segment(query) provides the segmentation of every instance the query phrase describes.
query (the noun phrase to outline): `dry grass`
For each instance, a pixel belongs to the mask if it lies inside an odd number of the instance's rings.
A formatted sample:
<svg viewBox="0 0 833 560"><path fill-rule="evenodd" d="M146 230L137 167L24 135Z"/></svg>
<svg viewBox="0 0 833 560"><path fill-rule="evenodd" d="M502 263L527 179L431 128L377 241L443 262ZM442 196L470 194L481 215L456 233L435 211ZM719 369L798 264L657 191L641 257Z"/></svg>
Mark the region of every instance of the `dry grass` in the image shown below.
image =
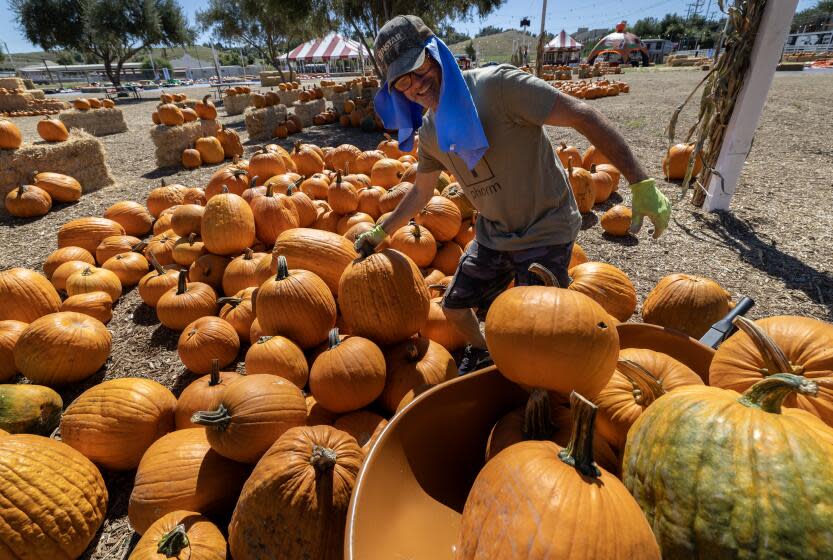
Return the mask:
<svg viewBox="0 0 833 560"><path fill-rule="evenodd" d="M780 314L799 314L833 321L833 218L827 199L833 188L833 150L830 145L829 93L833 87L833 75L808 75L804 73L778 73L753 148L742 175L731 212L708 214L679 199L679 185L659 181L660 187L675 204L670 229L656 242L644 232L637 237L617 239L604 236L597 222L607 203L586 216L579 240L592 259L606 261L623 269L635 283L640 302L660 278L675 271L713 277L735 296L750 295L758 303L748 316L755 318ZM74 205L57 205L48 215L34 221L0 217L0 233L4 241L0 254L0 269L19 265L40 270L45 257L55 249L58 226L75 217L101 215L114 202L125 199L143 202L160 177L189 186L205 184L217 165L189 171L177 168L158 170L154 158L154 146L147 132L155 100L122 106L130 131L99 139L108 151L108 162L119 181L115 186L85 195ZM113 353L101 373L87 383L61 391L67 404L88 386L104 379L129 376L153 378L178 393L191 379L176 355L177 334L161 326L132 288L116 303L109 329L113 335ZM656 178L661 176L660 160L668 144L663 132L674 109L703 75L698 69L627 73L623 78L632 85L632 93L591 102L622 130L639 158ZM131 539L125 516L134 473L105 474L111 499L105 528L82 559L123 559ZM349 141L363 149L374 148L383 136L332 125L305 129L304 133L277 142L288 149L295 140L333 146ZM572 130L548 128L547 133L554 143L561 140L584 147L588 143ZM242 117L219 117L221 124L239 131L245 143L247 138ZM35 137L36 118L15 119L27 138ZM681 115L680 126L690 126L697 116L694 107ZM619 190L623 202L630 203L627 187ZM259 145L246 141L247 156ZM522 174L516 184L520 194L524 184ZM642 125L625 127L638 120Z"/></svg>
<svg viewBox="0 0 833 560"><path fill-rule="evenodd" d="M156 147L155 153L157 166L161 168L181 165L181 155L184 150L193 146L198 138L206 136L213 136L219 128L216 121L199 120L177 126L155 125L150 130L150 136Z"/></svg>
<svg viewBox="0 0 833 560"><path fill-rule="evenodd" d="M123 112L118 108L100 108L86 111L69 110L60 113L58 117L69 129L73 128L82 129L94 136L103 136L120 133L127 131L127 126L125 122Z"/></svg>

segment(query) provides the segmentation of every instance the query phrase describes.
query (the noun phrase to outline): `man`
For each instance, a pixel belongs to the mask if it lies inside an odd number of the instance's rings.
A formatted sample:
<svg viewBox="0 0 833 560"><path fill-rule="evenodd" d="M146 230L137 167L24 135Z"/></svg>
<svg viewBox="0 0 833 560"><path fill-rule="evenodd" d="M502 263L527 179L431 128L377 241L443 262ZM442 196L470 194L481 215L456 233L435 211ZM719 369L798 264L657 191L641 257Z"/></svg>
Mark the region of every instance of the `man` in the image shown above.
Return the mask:
<svg viewBox="0 0 833 560"><path fill-rule="evenodd" d="M387 219L355 241L357 250L367 255L389 235L405 224L429 202L442 169L450 170L479 214L475 228L475 240L462 258L443 299L443 312L469 342L459 368L462 375L491 363L474 309L485 307L514 279L517 286L541 283L527 269L535 261L550 269L565 288L569 282L567 267L582 220L565 173L543 129L543 125L572 127L597 146L604 146L605 154L629 182L633 197L633 231L638 231L645 215L653 222L655 239L667 227L671 207L633 155L625 140L600 113L578 100L561 93L539 79L506 64L461 73L450 51L418 17L409 15L395 17L384 25L376 39L376 57L385 80L374 103L387 128L398 129L401 149L411 150L414 132L419 131L418 169L413 187Z"/></svg>

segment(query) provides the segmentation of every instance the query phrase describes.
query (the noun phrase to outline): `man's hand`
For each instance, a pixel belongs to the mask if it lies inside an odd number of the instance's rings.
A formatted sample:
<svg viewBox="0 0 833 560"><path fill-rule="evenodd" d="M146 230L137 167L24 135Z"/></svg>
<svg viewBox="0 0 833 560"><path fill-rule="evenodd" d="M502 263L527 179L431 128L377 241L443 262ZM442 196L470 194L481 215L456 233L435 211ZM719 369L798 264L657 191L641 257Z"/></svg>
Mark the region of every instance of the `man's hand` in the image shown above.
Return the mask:
<svg viewBox="0 0 833 560"><path fill-rule="evenodd" d="M376 225L370 230L360 235L355 242L354 247L361 257L366 257L373 253L375 249L388 235L383 229L381 225Z"/></svg>
<svg viewBox="0 0 833 560"><path fill-rule="evenodd" d="M632 196L632 220L630 229L631 233L638 233L642 226L644 218L648 217L654 227L653 238L657 239L667 227L670 219L671 209L669 201L657 188L654 179L647 179L630 185Z"/></svg>

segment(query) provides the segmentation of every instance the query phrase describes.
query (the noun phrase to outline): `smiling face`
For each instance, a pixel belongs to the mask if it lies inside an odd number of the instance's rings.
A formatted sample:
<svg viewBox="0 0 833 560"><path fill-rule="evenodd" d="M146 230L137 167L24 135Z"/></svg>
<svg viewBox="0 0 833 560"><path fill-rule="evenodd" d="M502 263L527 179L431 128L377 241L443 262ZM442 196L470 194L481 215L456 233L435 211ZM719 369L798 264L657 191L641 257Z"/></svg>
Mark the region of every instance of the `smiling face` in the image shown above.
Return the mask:
<svg viewBox="0 0 833 560"><path fill-rule="evenodd" d="M401 77L394 83L394 87L408 99L432 110L436 110L439 102L442 74L440 65L426 53L425 64L421 67Z"/></svg>

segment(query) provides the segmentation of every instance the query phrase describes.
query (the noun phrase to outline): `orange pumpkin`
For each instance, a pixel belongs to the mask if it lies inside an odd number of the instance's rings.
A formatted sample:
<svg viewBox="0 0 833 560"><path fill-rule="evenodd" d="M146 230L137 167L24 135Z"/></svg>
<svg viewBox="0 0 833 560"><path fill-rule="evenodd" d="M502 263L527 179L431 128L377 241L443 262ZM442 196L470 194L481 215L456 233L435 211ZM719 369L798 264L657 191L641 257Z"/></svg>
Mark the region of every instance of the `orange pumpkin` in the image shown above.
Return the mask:
<svg viewBox="0 0 833 560"><path fill-rule="evenodd" d="M255 239L255 219L250 207L240 196L229 193L222 193L213 197L207 202L203 216L201 234L206 247L211 253L222 255L239 254L246 248L252 245Z"/></svg>
<svg viewBox="0 0 833 560"><path fill-rule="evenodd" d="M20 147L22 143L22 135L19 129L15 124L8 120L0 119L0 149L9 150L14 150Z"/></svg>
<svg viewBox="0 0 833 560"><path fill-rule="evenodd" d="M585 169L573 167L572 160L568 160L568 174L570 186L577 203L578 209L581 213L586 213L591 211L595 201L595 194L593 190L593 186L591 173Z"/></svg>
<svg viewBox="0 0 833 560"><path fill-rule="evenodd" d="M27 323L15 320L2 320L0 323L0 383L6 383L12 381L18 372L14 362L13 350L20 336L27 327Z"/></svg>
<svg viewBox="0 0 833 560"><path fill-rule="evenodd" d="M118 223L106 218L88 217L71 220L62 225L58 232L58 247L76 246L84 248L93 253L104 238L115 235L125 235L124 228Z"/></svg>
<svg viewBox="0 0 833 560"><path fill-rule="evenodd" d="M437 253L437 245L432 234L425 228L412 221L409 225L402 227L391 235L390 240L390 248L397 250L411 258L418 267L424 268L431 264Z"/></svg>
<svg viewBox="0 0 833 560"><path fill-rule="evenodd" d="M724 317L729 312L729 295L719 284L708 278L685 274L673 274L662 278L647 296L642 307L642 317L645 322L672 328L685 333L694 338L699 338L705 334L713 323Z"/></svg>
<svg viewBox="0 0 833 560"><path fill-rule="evenodd" d="M45 277L31 270L20 268L11 268L0 272L0 320L17 320L29 323L44 315L58 311L61 301L56 290Z"/></svg>
<svg viewBox="0 0 833 560"><path fill-rule="evenodd" d="M31 185L25 185L21 184L19 187L8 192L5 198L5 209L10 215L23 218L38 217L46 215L52 207L52 200L49 194L38 187Z"/></svg>
<svg viewBox="0 0 833 560"><path fill-rule="evenodd" d="M666 153L662 161L662 166L666 179L671 180L684 180L685 174L695 148L694 142L688 144L676 144L670 147ZM703 164L701 151L698 155L694 162L691 176L696 177L702 170Z"/></svg>
<svg viewBox="0 0 833 560"><path fill-rule="evenodd" d="M580 162L582 158L578 148L574 146L568 146L563 140L555 150L556 154L561 162L562 166L566 169L568 166L571 157L573 162Z"/></svg>
<svg viewBox="0 0 833 560"><path fill-rule="evenodd" d="M137 285L148 271L150 266L146 258L141 254L137 252L128 252L115 255L103 263L102 268L111 271L117 276L123 287L131 287Z"/></svg>
<svg viewBox="0 0 833 560"><path fill-rule="evenodd" d="M191 415L201 410L214 410L219 404L223 394L230 383L241 376L236 372L220 371L220 362L216 359L212 359L210 369L210 373L199 378L190 383L182 392L177 400L175 411L175 430L199 427L191 422Z"/></svg>
<svg viewBox="0 0 833 560"><path fill-rule="evenodd" d="M309 367L303 352L292 340L281 336L260 336L250 347L246 354L245 365L247 374L267 374L279 376L290 381L302 389L306 386L309 375Z"/></svg>
<svg viewBox="0 0 833 560"><path fill-rule="evenodd" d="M226 560L227 543L220 530L209 520L197 512L177 510L160 517L149 527L133 549L129 560Z"/></svg>
<svg viewBox="0 0 833 560"><path fill-rule="evenodd" d="M629 207L622 205L615 205L604 213L600 219L600 224L603 230L609 235L617 237L629 236L632 217L632 213Z"/></svg>
<svg viewBox="0 0 833 560"><path fill-rule="evenodd" d="M216 310L216 295L212 287L206 284L197 282L187 282L188 271L183 268L179 273L176 287L170 289L159 298L156 304L156 312L161 324L171 329L180 331L193 321L201 317L213 315Z"/></svg>
<svg viewBox="0 0 833 560"><path fill-rule="evenodd" d="M47 192L54 202L73 202L79 200L83 192L82 187L77 180L69 176L58 173L48 172L42 172L36 174L33 179L33 184Z"/></svg>
<svg viewBox="0 0 833 560"><path fill-rule="evenodd" d="M104 268L99 268L89 266L74 273L67 278L66 283L66 292L70 296L92 292L102 291L108 294L114 302L121 296L122 290L122 284L117 274Z"/></svg>
<svg viewBox="0 0 833 560"><path fill-rule="evenodd" d="M56 269L62 264L69 261L82 261L91 265L95 265L95 260L91 253L85 249L79 247L69 246L68 247L60 248L52 252L45 261L43 266L45 277L50 278Z"/></svg>
<svg viewBox="0 0 833 560"><path fill-rule="evenodd" d="M416 223L426 227L438 242L444 242L453 239L461 227L462 219L462 215L456 204L447 198L440 196L433 196L422 210L419 212L415 218Z"/></svg>
<svg viewBox="0 0 833 560"><path fill-rule="evenodd" d="M368 410L361 410L349 413L340 416L332 425L337 429L347 433L354 437L366 456L380 435L383 429L387 426L388 422L385 418L378 414Z"/></svg>
<svg viewBox="0 0 833 560"><path fill-rule="evenodd" d="M75 312L88 315L106 324L112 319L112 300L109 294L98 291L88 293L80 294L68 297L61 305L60 311L65 312Z"/></svg>
<svg viewBox="0 0 833 560"><path fill-rule="evenodd" d="M177 286L179 271L175 268L164 269L152 253L148 258L154 270L146 274L138 283L138 290L140 297L145 304L151 307L155 308L160 297L169 290Z"/></svg>
<svg viewBox="0 0 833 560"><path fill-rule="evenodd" d="M201 166L203 161L200 151L194 148L188 148L182 151L181 160L182 166L186 169L195 169Z"/></svg>
<svg viewBox="0 0 833 560"><path fill-rule="evenodd" d="M312 272L321 278L333 294L338 293L340 280L347 266L358 256L352 244L347 239L334 233L306 228L299 228L283 232L276 241L272 259L264 258L260 264L268 264L273 275L277 273L277 256L286 256L288 269L300 269Z"/></svg>
<svg viewBox="0 0 833 560"><path fill-rule="evenodd" d="M108 208L104 213L104 217L112 220L118 223L123 227L126 234L133 236L144 236L152 229L154 217L150 213L145 206L133 201L119 201Z"/></svg>
<svg viewBox="0 0 833 560"><path fill-rule="evenodd" d="M184 366L191 371L200 374L208 374L211 370L214 360L219 361L219 367L224 367L234 361L240 348L240 342L237 332L226 320L212 316L206 316L197 319L185 327L179 338L177 352Z"/></svg>
<svg viewBox="0 0 833 560"><path fill-rule="evenodd" d="M386 377L384 389L378 401L386 411L393 413L398 411L423 391L433 386L457 377L457 367L453 358L446 349L437 343L424 337L415 337L385 349Z"/></svg>
<svg viewBox="0 0 833 560"><path fill-rule="evenodd" d="M37 123L37 131L43 140L50 142L65 142L69 137L69 133L66 127L62 121L46 117Z"/></svg>
<svg viewBox="0 0 833 560"><path fill-rule="evenodd" d="M582 293L588 296L599 304L609 313L620 322L626 322L636 310L637 301L635 288L626 274L618 268L606 263L588 262L575 267L569 270L572 281L568 289Z"/></svg>

